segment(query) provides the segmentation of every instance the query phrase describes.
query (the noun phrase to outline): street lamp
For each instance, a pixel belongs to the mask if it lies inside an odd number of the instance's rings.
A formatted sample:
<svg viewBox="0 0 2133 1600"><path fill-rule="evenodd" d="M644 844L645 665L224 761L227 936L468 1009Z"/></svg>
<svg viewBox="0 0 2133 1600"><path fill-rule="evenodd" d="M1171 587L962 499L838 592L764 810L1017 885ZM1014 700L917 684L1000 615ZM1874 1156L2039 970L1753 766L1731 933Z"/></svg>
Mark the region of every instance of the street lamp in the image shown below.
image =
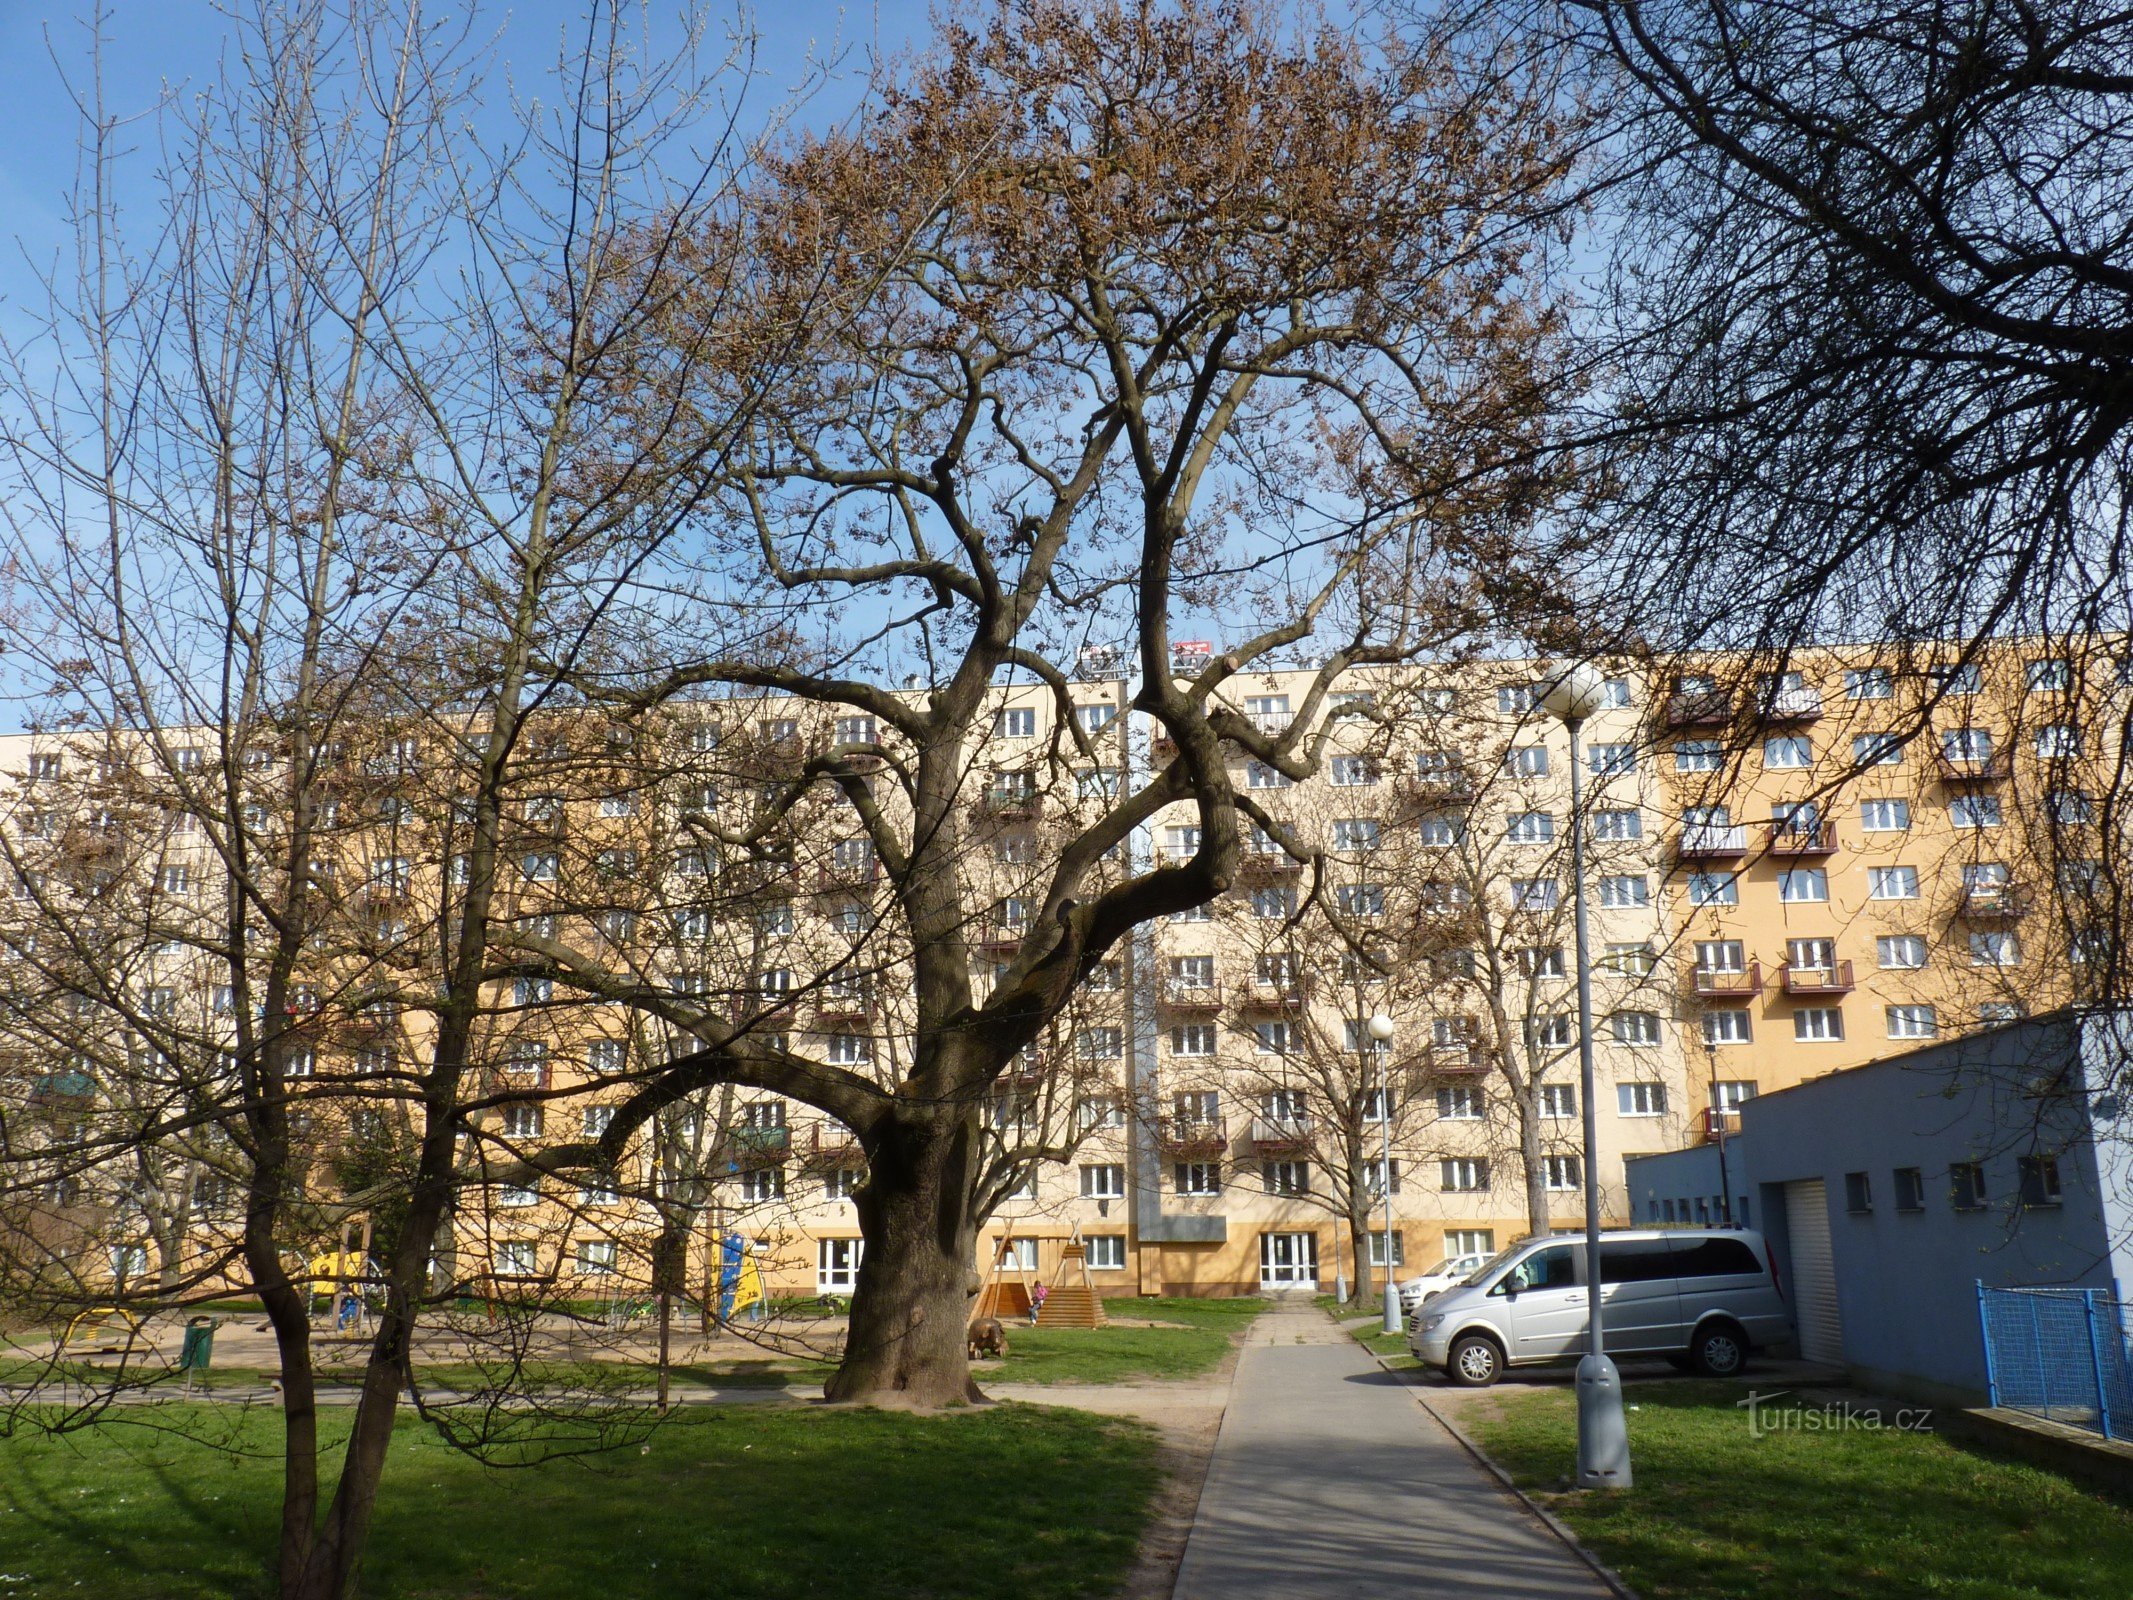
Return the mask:
<svg viewBox="0 0 2133 1600"><path fill-rule="evenodd" d="M1588 1347L1577 1369L1578 1448L1576 1481L1580 1488L1627 1488L1632 1478L1619 1371L1604 1351L1596 1101L1588 919L1585 892L1585 824L1579 739L1583 722L1604 703L1604 679L1591 665L1577 662L1555 679L1538 699L1540 707L1565 723L1570 749L1572 866L1584 1164Z"/></svg>
<svg viewBox="0 0 2133 1600"><path fill-rule="evenodd" d="M1383 1140L1383 1164L1381 1174L1381 1191L1384 1203L1382 1250L1385 1274L1382 1329L1385 1334L1398 1335L1402 1330L1401 1311L1395 1274L1392 1230L1390 1133L1392 1110L1389 1076L1389 1045L1397 1026L1389 1015L1381 1011L1371 1016L1366 1025L1369 1039L1388 1058L1379 1064L1379 1107Z"/></svg>

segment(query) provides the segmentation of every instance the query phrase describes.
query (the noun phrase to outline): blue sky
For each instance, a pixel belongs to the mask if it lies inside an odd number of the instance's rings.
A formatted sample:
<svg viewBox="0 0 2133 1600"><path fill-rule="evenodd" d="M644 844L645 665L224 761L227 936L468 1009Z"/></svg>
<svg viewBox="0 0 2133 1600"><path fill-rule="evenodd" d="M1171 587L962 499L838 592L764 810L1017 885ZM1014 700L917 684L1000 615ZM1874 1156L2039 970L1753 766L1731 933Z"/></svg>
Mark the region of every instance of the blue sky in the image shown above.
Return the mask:
<svg viewBox="0 0 2133 1600"><path fill-rule="evenodd" d="M86 85L88 78L88 32L82 21L86 0L0 0L0 102L6 125L0 140L0 315L12 319L13 308L34 290L24 258L48 264L65 239L64 200L75 174L77 123L53 55ZM225 20L208 0L111 0L104 68L107 99L114 112L153 108L164 89L210 80L227 30ZM752 19L762 36L760 106L767 107L804 74L806 61L843 42L850 80L863 73L870 48L892 55L930 36L928 0L885 0L843 6L822 0L779 0ZM586 0L518 0L481 7L480 16L501 34L500 54L523 85L553 61L560 29L583 22ZM810 114L824 120L849 106L857 84L851 81L817 99ZM133 164L138 186L129 197L145 201L151 141ZM668 33L681 0L653 0L652 13ZM712 7L714 22L731 16Z"/></svg>

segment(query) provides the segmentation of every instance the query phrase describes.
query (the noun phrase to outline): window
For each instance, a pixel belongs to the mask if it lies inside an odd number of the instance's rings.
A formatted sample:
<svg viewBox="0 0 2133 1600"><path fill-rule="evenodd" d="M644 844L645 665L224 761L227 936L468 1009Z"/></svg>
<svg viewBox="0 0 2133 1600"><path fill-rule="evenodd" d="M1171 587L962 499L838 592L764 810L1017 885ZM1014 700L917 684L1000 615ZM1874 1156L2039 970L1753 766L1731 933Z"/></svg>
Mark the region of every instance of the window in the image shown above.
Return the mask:
<svg viewBox="0 0 2133 1600"><path fill-rule="evenodd" d="M2052 822L2061 825L2080 825L2094 820L2094 806L2092 798L2084 792L2069 790L2052 790L2046 797L2047 812Z"/></svg>
<svg viewBox="0 0 2133 1600"><path fill-rule="evenodd" d="M1828 884L1826 870L1818 868L1791 868L1782 870L1779 875L1780 899L1786 903L1822 903L1828 901Z"/></svg>
<svg viewBox="0 0 2133 1600"><path fill-rule="evenodd" d="M1109 703L1075 705L1073 716L1076 722L1086 733L1099 733L1110 727L1118 720L1119 710L1116 705Z"/></svg>
<svg viewBox="0 0 2133 1600"><path fill-rule="evenodd" d="M1302 1195L1310 1193L1309 1164L1302 1161L1284 1160L1263 1163L1262 1178L1265 1192L1278 1195Z"/></svg>
<svg viewBox="0 0 2133 1600"><path fill-rule="evenodd" d="M1952 1208L1959 1211L1982 1210L1986 1205L1987 1193L1982 1164L1973 1162L1955 1162L1949 1166L1950 1200Z"/></svg>
<svg viewBox="0 0 2133 1600"><path fill-rule="evenodd" d="M528 976L514 980L514 1004L524 1006L549 1003L553 998L553 979L545 976Z"/></svg>
<svg viewBox="0 0 2133 1600"><path fill-rule="evenodd" d="M1919 881L1917 868L1903 866L1869 868L1869 896L1875 900L1914 900L1919 898Z"/></svg>
<svg viewBox="0 0 2133 1600"><path fill-rule="evenodd" d="M1336 851L1353 853L1375 851L1380 843L1380 824L1375 818L1348 818L1335 820L1332 827L1332 844Z"/></svg>
<svg viewBox="0 0 2133 1600"><path fill-rule="evenodd" d="M1604 809L1591 813L1591 838L1601 842L1634 842L1643 838L1642 811L1635 809Z"/></svg>
<svg viewBox="0 0 2133 1600"><path fill-rule="evenodd" d="M818 1240L818 1260L817 1285L819 1293L850 1293L855 1287L864 1252L864 1240L855 1238L825 1238Z"/></svg>
<svg viewBox="0 0 2133 1600"><path fill-rule="evenodd" d="M1513 879L1510 884L1513 909L1520 911L1550 911L1559 905L1560 886L1554 879Z"/></svg>
<svg viewBox="0 0 2133 1600"><path fill-rule="evenodd" d="M1216 1050L1216 1026L1210 1023L1177 1025L1171 1029L1171 1047L1173 1055L1191 1057L1213 1056Z"/></svg>
<svg viewBox="0 0 2133 1600"><path fill-rule="evenodd" d="M826 1056L830 1062L842 1065L861 1065L871 1061L871 1038L865 1035L844 1033L833 1033L826 1038Z"/></svg>
<svg viewBox="0 0 2133 1600"><path fill-rule="evenodd" d="M1470 1085L1439 1087L1436 1092L1437 1116L1443 1120L1479 1120L1482 1115L1481 1100L1477 1087Z"/></svg>
<svg viewBox="0 0 2133 1600"><path fill-rule="evenodd" d="M1900 1212L1919 1212L1924 1210L1924 1181L1921 1169L1914 1167L1900 1167L1893 1170L1894 1209Z"/></svg>
<svg viewBox="0 0 2133 1600"><path fill-rule="evenodd" d="M1336 903L1343 914L1354 917L1376 918L1384 914L1384 892L1382 886L1374 883L1341 885L1336 892Z"/></svg>
<svg viewBox="0 0 2133 1600"><path fill-rule="evenodd" d="M1366 1232L1366 1254L1370 1266L1380 1268L1385 1266L1386 1233L1382 1228ZM1391 1247L1392 1265L1396 1268L1405 1267L1404 1233L1396 1228L1391 1235Z"/></svg>
<svg viewBox="0 0 2133 1600"><path fill-rule="evenodd" d="M1517 966L1521 975L1529 979L1560 979L1567 975L1564 947L1557 946L1523 948L1516 953Z"/></svg>
<svg viewBox="0 0 2133 1600"><path fill-rule="evenodd" d="M1121 1059L1123 1054L1123 1029L1113 1026L1096 1026L1081 1029L1077 1035L1077 1053L1081 1059L1091 1061L1108 1061Z"/></svg>
<svg viewBox="0 0 2133 1600"><path fill-rule="evenodd" d="M1254 916L1263 920L1285 919L1294 916L1296 906L1294 887L1284 885L1254 889L1249 896L1249 903Z"/></svg>
<svg viewBox="0 0 2133 1600"><path fill-rule="evenodd" d="M1182 1162L1174 1165L1175 1192L1181 1196L1211 1196L1219 1194L1222 1186L1219 1162Z"/></svg>
<svg viewBox="0 0 2133 1600"><path fill-rule="evenodd" d="M1626 743L1595 743L1588 746L1588 756L1592 772L1599 777L1630 774L1636 770L1636 754L1634 746Z"/></svg>
<svg viewBox="0 0 2133 1600"><path fill-rule="evenodd" d="M1714 772L1721 770L1723 762L1723 752L1719 741L1678 741L1674 748L1676 771L1681 773Z"/></svg>
<svg viewBox="0 0 2133 1600"><path fill-rule="evenodd" d="M1688 875L1687 886L1688 902L1693 906L1728 905L1738 904L1738 874L1727 872L1693 872Z"/></svg>
<svg viewBox="0 0 2133 1600"><path fill-rule="evenodd" d="M1581 1165L1580 1158L1575 1155L1546 1155L1544 1159L1545 1187L1551 1191L1575 1191L1582 1187Z"/></svg>
<svg viewBox="0 0 2133 1600"><path fill-rule="evenodd" d="M537 1187L530 1186L504 1185L499 1189L498 1200L499 1207L512 1208L530 1207L538 1204L540 1197Z"/></svg>
<svg viewBox="0 0 2133 1600"><path fill-rule="evenodd" d="M1549 754L1545 745L1514 746L1507 752L1504 763L1506 774L1523 778L1546 777L1550 772Z"/></svg>
<svg viewBox="0 0 2133 1600"><path fill-rule="evenodd" d="M1463 817L1441 813L1421 816L1418 824L1420 843L1430 847L1451 847L1463 843L1466 835L1466 825Z"/></svg>
<svg viewBox="0 0 2133 1600"><path fill-rule="evenodd" d="M597 1171L587 1175L581 1184L579 1191L579 1202L584 1205L610 1206L620 1203L619 1178L611 1171Z"/></svg>
<svg viewBox="0 0 2133 1600"><path fill-rule="evenodd" d="M1374 1087L1365 1091L1361 1097L1361 1117L1364 1122L1378 1124L1387 1121L1387 1106L1394 1103L1384 1087Z"/></svg>
<svg viewBox="0 0 2133 1600"><path fill-rule="evenodd" d="M1667 1101L1664 1083L1652 1081L1623 1082L1617 1085L1618 1114L1625 1117L1657 1117L1666 1114Z"/></svg>
<svg viewBox="0 0 2133 1600"><path fill-rule="evenodd" d="M1075 774L1077 798L1084 801L1116 798L1120 791L1121 775L1117 768L1082 769Z"/></svg>
<svg viewBox="0 0 2133 1600"><path fill-rule="evenodd" d="M1537 702L1537 687L1533 685L1502 685L1497 688L1496 699L1499 713L1506 715L1521 715L1533 710Z"/></svg>
<svg viewBox="0 0 2133 1600"><path fill-rule="evenodd" d="M1715 1048L1726 1045L1752 1042L1751 1013L1743 1008L1719 1008L1706 1010L1702 1015L1702 1037L1706 1046Z"/></svg>
<svg viewBox="0 0 2133 1600"><path fill-rule="evenodd" d="M765 1202L783 1199L786 1193L784 1169L780 1167L764 1167L743 1172L740 1176L740 1196L742 1200L752 1202Z"/></svg>
<svg viewBox="0 0 2133 1600"><path fill-rule="evenodd" d="M1889 669L1882 667L1847 670L1844 675L1845 698L1857 701L1890 699L1894 696L1893 676Z"/></svg>
<svg viewBox="0 0 2133 1600"><path fill-rule="evenodd" d="M1899 735L1884 732L1856 735L1852 742L1853 762L1859 766L1894 766L1903 764L1903 742Z"/></svg>
<svg viewBox="0 0 2133 1600"><path fill-rule="evenodd" d="M184 865L166 865L159 870L158 886L162 893L173 895L188 895L191 888L190 868Z"/></svg>
<svg viewBox="0 0 2133 1600"><path fill-rule="evenodd" d="M1604 907L1621 909L1646 907L1650 904L1648 879L1642 875L1607 875L1600 879L1600 904Z"/></svg>
<svg viewBox="0 0 2133 1600"><path fill-rule="evenodd" d="M559 855L553 852L533 852L524 855L520 863L523 876L530 881L550 882L557 879L559 872Z"/></svg>
<svg viewBox="0 0 2133 1600"><path fill-rule="evenodd" d="M1602 708L1622 709L1631 707L1635 702L1632 683L1626 678L1610 678L1603 681L1601 701Z"/></svg>
<svg viewBox="0 0 2133 1600"><path fill-rule="evenodd" d="M617 1270L617 1244L610 1240L580 1240L576 1247L576 1269L583 1276L610 1276Z"/></svg>
<svg viewBox="0 0 2133 1600"><path fill-rule="evenodd" d="M1290 1026L1286 1021L1256 1022L1253 1027L1256 1053L1264 1055L1285 1055L1292 1047Z"/></svg>
<svg viewBox="0 0 2133 1600"><path fill-rule="evenodd" d="M1870 1174L1864 1170L1845 1173L1846 1210L1852 1214L1868 1214L1872 1209Z"/></svg>
<svg viewBox="0 0 2133 1600"><path fill-rule="evenodd" d="M1915 970L1925 967L1928 957L1927 941L1922 937L1914 935L1890 935L1877 938L1878 965L1884 970Z"/></svg>
<svg viewBox="0 0 2133 1600"><path fill-rule="evenodd" d="M532 1240L499 1240L496 1245L495 1260L495 1272L498 1277L534 1277L538 1272L536 1253L537 1242Z"/></svg>
<svg viewBox="0 0 2133 1600"><path fill-rule="evenodd" d="M1986 794L1962 794L1952 798L1949 804L1949 819L1952 826L1959 828L1983 829L2001 827L2003 816L2001 802L1997 796Z"/></svg>
<svg viewBox="0 0 2133 1600"><path fill-rule="evenodd" d="M1369 757L1361 755L1338 755L1331 758L1328 765L1330 783L1334 786L1345 787L1369 786L1378 783L1378 775L1375 764Z"/></svg>
<svg viewBox="0 0 2133 1600"><path fill-rule="evenodd" d="M2025 662L2025 686L2027 693L2064 692L2072 687L2072 664L2067 658L2042 658Z"/></svg>
<svg viewBox="0 0 2133 1600"><path fill-rule="evenodd" d="M1486 1190L1489 1186L1489 1162L1484 1158L1462 1157L1458 1158L1445 1158L1440 1161L1440 1188L1446 1192L1470 1193Z"/></svg>
<svg viewBox="0 0 2133 1600"><path fill-rule="evenodd" d="M1906 831L1910 826L1910 809L1907 801L1899 799L1871 799L1860 802L1861 826L1863 832Z"/></svg>
<svg viewBox="0 0 2133 1600"><path fill-rule="evenodd" d="M2017 1158L2020 1203L2025 1208L2047 1208L2061 1206L2062 1196L2059 1171L2055 1157L2042 1155Z"/></svg>
<svg viewBox="0 0 2133 1600"><path fill-rule="evenodd" d="M1942 736L1943 755L1951 763L1965 764L1990 762L1994 752L1993 737L1989 730L1972 727L1966 727L1946 731Z"/></svg>
<svg viewBox="0 0 2133 1600"><path fill-rule="evenodd" d="M1554 839L1554 817L1546 812L1512 812L1506 818L1506 839L1513 844L1546 844Z"/></svg>
<svg viewBox="0 0 2133 1600"><path fill-rule="evenodd" d="M1447 1257L1458 1257L1474 1255L1490 1256L1496 1252L1494 1231L1486 1229L1447 1230L1444 1236L1444 1252Z"/></svg>
<svg viewBox="0 0 2133 1600"><path fill-rule="evenodd" d="M1575 1026L1572 1017L1565 1012L1536 1017L1529 1025L1530 1034L1536 1047L1547 1048L1567 1048L1575 1042Z"/></svg>
<svg viewBox="0 0 2133 1600"><path fill-rule="evenodd" d="M1660 1043L1660 1020L1655 1012L1627 1010L1613 1013L1609 1020L1614 1042L1632 1046L1651 1046Z"/></svg>
<svg viewBox="0 0 2133 1600"><path fill-rule="evenodd" d="M2013 931L1974 931L1969 937L1971 965L1978 967L2012 967L2021 964L2021 950L2018 937Z"/></svg>
<svg viewBox="0 0 2133 1600"><path fill-rule="evenodd" d="M1540 1102L1542 1115L1548 1119L1565 1120L1576 1118L1577 1113L1576 1090L1574 1085L1564 1084L1546 1084L1541 1086Z"/></svg>
<svg viewBox="0 0 2133 1600"><path fill-rule="evenodd" d="M1887 1026L1887 1036L1892 1039L1929 1039L1935 1037L1937 1031L1936 1012L1932 1005L1890 1005L1885 1010Z"/></svg>
<svg viewBox="0 0 2133 1600"><path fill-rule="evenodd" d="M1810 766L1812 757L1810 740L1801 736L1781 736L1767 739L1764 745L1763 756L1765 768L1776 770L1793 770Z"/></svg>
<svg viewBox="0 0 2133 1600"><path fill-rule="evenodd" d="M1036 730L1036 710L1032 707L1011 707L998 710L995 716L994 731L997 736L1008 738L1025 738L1034 737Z"/></svg>
<svg viewBox="0 0 2133 1600"><path fill-rule="evenodd" d="M1932 668L1927 671L1928 684L1939 693L1952 696L1976 694L1981 686L1981 667L1976 661Z"/></svg>
<svg viewBox="0 0 2133 1600"><path fill-rule="evenodd" d="M1998 1001L1981 1003L1977 1008L1977 1016L1980 1023L1986 1025L1997 1025L2020 1020L2026 1015L2026 1009L2021 1002Z"/></svg>
<svg viewBox="0 0 2133 1600"><path fill-rule="evenodd" d="M1083 1164L1080 1169L1082 1198L1101 1199L1122 1199L1125 1195L1125 1167L1121 1164Z"/></svg>
<svg viewBox="0 0 2133 1600"><path fill-rule="evenodd" d="M1713 1083L1711 1087L1712 1108L1722 1112L1738 1112L1747 1100L1755 1097L1758 1085L1752 1080L1720 1080Z"/></svg>
<svg viewBox="0 0 2133 1600"><path fill-rule="evenodd" d="M1086 1265L1090 1270L1113 1271L1123 1270L1126 1265L1126 1237L1119 1234L1086 1235L1083 1240Z"/></svg>
<svg viewBox="0 0 2133 1600"><path fill-rule="evenodd" d="M1793 1016L1796 1041L1804 1042L1838 1042L1844 1038L1841 1008L1833 1007L1796 1009Z"/></svg>

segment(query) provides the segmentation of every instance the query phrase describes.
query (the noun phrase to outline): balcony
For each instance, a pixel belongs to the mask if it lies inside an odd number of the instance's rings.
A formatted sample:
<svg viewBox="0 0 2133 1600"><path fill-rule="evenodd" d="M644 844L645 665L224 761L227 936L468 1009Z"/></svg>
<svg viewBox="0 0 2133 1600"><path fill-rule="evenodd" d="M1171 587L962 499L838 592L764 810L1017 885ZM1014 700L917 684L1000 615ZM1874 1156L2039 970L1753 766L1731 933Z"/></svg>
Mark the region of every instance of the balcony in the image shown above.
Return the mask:
<svg viewBox="0 0 2133 1600"><path fill-rule="evenodd" d="M2033 898L2027 885L2011 882L1966 885L1962 891L1957 914L1966 920L1983 923L2002 923L2020 920L2031 913Z"/></svg>
<svg viewBox="0 0 2133 1600"><path fill-rule="evenodd" d="M818 1123L810 1126L806 1146L800 1153L801 1164L810 1170L823 1171L855 1168L866 1165L865 1149L843 1125L828 1126Z"/></svg>
<svg viewBox="0 0 2133 1600"><path fill-rule="evenodd" d="M998 1081L1003 1086L1028 1090L1042 1087L1047 1075L1047 1054L1042 1047L1028 1046L1011 1058Z"/></svg>
<svg viewBox="0 0 2133 1600"><path fill-rule="evenodd" d="M879 882L883 874L879 857L869 856L864 862L852 863L827 862L819 865L817 878L819 889L829 892L851 892L863 890Z"/></svg>
<svg viewBox="0 0 2133 1600"><path fill-rule="evenodd" d="M1262 884L1289 880L1301 874L1304 863L1282 850L1258 850L1247 848L1240 853L1237 871L1239 883Z"/></svg>
<svg viewBox="0 0 2133 1600"><path fill-rule="evenodd" d="M1250 1138L1254 1154L1261 1157L1289 1157L1308 1153L1311 1147L1310 1120L1306 1117L1292 1117L1280 1118L1256 1115L1251 1119Z"/></svg>
<svg viewBox="0 0 2133 1600"><path fill-rule="evenodd" d="M984 816L1001 821L1027 821L1036 819L1042 812L1045 795L1033 789L991 787L982 792L979 808Z"/></svg>
<svg viewBox="0 0 2133 1600"><path fill-rule="evenodd" d="M1746 826L1741 824L1697 824L1682 827L1677 844L1677 855L1686 860L1737 859L1746 855L1748 847Z"/></svg>
<svg viewBox="0 0 2133 1600"><path fill-rule="evenodd" d="M994 956L1011 956L1019 951L1029 930L1026 922L1009 925L995 925L982 930L977 940L978 949Z"/></svg>
<svg viewBox="0 0 2133 1600"><path fill-rule="evenodd" d="M817 996L814 1006L814 1019L818 1024L845 1026L870 1023L876 1015L875 1000L869 995L834 995L825 993Z"/></svg>
<svg viewBox="0 0 2133 1600"><path fill-rule="evenodd" d="M1944 749L1935 757L1935 770L1940 780L1947 784L1962 784L2005 780L2011 773L2010 754L2004 749L1977 755L1953 754Z"/></svg>
<svg viewBox="0 0 2133 1600"><path fill-rule="evenodd" d="M1768 848L1771 856L1797 858L1825 857L1836 853L1838 847L1834 826L1831 822L1803 825L1782 821L1774 821L1769 825Z"/></svg>
<svg viewBox="0 0 2133 1600"><path fill-rule="evenodd" d="M1789 995L1819 996L1840 995L1851 992L1855 988L1850 960L1840 960L1831 965L1814 967L1796 966L1787 961L1781 968L1783 990Z"/></svg>
<svg viewBox="0 0 2133 1600"><path fill-rule="evenodd" d="M785 1161L791 1153L791 1129L784 1125L760 1125L744 1124L730 1128L726 1136L732 1160L743 1166L773 1165Z"/></svg>
<svg viewBox="0 0 2133 1600"><path fill-rule="evenodd" d="M1254 978L1245 997L1245 1004L1256 1009L1299 1010L1305 1003L1307 986L1307 974L1293 974L1282 978Z"/></svg>
<svg viewBox="0 0 2133 1600"><path fill-rule="evenodd" d="M1758 698L1757 707L1760 721L1777 724L1803 723L1818 720L1823 714L1823 702L1819 690L1805 686L1768 691Z"/></svg>
<svg viewBox="0 0 2133 1600"><path fill-rule="evenodd" d="M1224 1118L1190 1118L1171 1116L1159 1119L1156 1130L1156 1143L1163 1154L1184 1159L1211 1159L1221 1157L1228 1147Z"/></svg>
<svg viewBox="0 0 2133 1600"><path fill-rule="evenodd" d="M1483 1067L1474 1043L1468 1039L1429 1044L1424 1054L1423 1061L1430 1076L1455 1076L1480 1073Z"/></svg>
<svg viewBox="0 0 2133 1600"><path fill-rule="evenodd" d="M1722 1137L1729 1138L1737 1136L1740 1130L1740 1112L1736 1109L1714 1108L1703 1110L1698 1126L1700 1143L1713 1143Z"/></svg>
<svg viewBox="0 0 2133 1600"><path fill-rule="evenodd" d="M1217 982L1196 983L1187 979L1173 977L1164 979L1161 994L1161 1002L1165 1008L1176 1012L1210 1014L1219 1012L1222 1006L1222 989Z"/></svg>
<svg viewBox="0 0 2133 1600"><path fill-rule="evenodd" d="M1664 704L1663 715L1666 726L1673 729L1723 727L1732 723L1735 707L1730 696L1722 691L1677 691L1668 696Z"/></svg>
<svg viewBox="0 0 2133 1600"><path fill-rule="evenodd" d="M1753 998L1762 995L1764 985L1759 962L1750 962L1745 970L1714 969L1698 967L1691 970L1692 991L1700 998L1723 999Z"/></svg>
<svg viewBox="0 0 2133 1600"><path fill-rule="evenodd" d="M1447 805L1464 803L1472 800L1476 787L1471 773L1463 766L1454 765L1425 771L1407 771L1396 776L1392 788L1396 808L1406 814L1438 810Z"/></svg>

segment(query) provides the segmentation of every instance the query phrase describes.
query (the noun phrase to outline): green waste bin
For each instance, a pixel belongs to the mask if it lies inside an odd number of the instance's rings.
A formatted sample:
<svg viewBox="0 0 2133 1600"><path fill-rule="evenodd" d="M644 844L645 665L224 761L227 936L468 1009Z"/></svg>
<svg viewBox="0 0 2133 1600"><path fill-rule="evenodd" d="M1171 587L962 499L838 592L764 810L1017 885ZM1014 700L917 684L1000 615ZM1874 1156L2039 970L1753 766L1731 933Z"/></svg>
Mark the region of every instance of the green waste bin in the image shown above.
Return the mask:
<svg viewBox="0 0 2133 1600"><path fill-rule="evenodd" d="M190 1319L184 1333L178 1366L182 1370L203 1372L210 1368L213 1342L217 1321L212 1317L200 1316Z"/></svg>

